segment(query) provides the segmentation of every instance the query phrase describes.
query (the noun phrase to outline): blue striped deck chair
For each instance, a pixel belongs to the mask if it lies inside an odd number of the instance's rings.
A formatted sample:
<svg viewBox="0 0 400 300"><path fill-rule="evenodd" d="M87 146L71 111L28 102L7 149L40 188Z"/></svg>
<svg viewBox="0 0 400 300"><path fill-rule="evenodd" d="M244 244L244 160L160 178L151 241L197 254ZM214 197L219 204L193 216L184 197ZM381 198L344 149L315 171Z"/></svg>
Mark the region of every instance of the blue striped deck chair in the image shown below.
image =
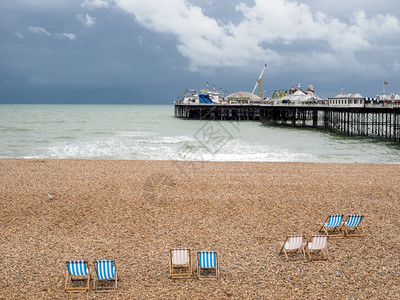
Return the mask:
<svg viewBox="0 0 400 300"><path fill-rule="evenodd" d="M114 260L94 260L95 270L95 276L93 282L93 289L97 292L105 292L112 291L117 289L117 272Z"/></svg>
<svg viewBox="0 0 400 300"><path fill-rule="evenodd" d="M326 219L324 223L321 223L321 227L318 232L324 232L327 236L332 237L344 237L344 234L342 228L343 218L343 214L338 214L334 215L329 215Z"/></svg>
<svg viewBox="0 0 400 300"><path fill-rule="evenodd" d="M197 273L198 279L203 280L213 280L217 279L219 275L218 258L217 252L213 251L199 251L197 255L198 259L198 264Z"/></svg>
<svg viewBox="0 0 400 300"><path fill-rule="evenodd" d="M83 260L79 260L75 261L67 261L66 264L67 267L65 285L65 290L69 292L84 292L89 290L90 275L90 271L88 267L87 262Z"/></svg>
<svg viewBox="0 0 400 300"><path fill-rule="evenodd" d="M187 248L180 248L176 249L170 249L170 277L174 279L188 278L192 277L192 269L191 254L191 250Z"/></svg>
<svg viewBox="0 0 400 300"><path fill-rule="evenodd" d="M364 235L362 228L360 224L363 218L363 215L349 215L343 225L344 234L348 237L363 237Z"/></svg>

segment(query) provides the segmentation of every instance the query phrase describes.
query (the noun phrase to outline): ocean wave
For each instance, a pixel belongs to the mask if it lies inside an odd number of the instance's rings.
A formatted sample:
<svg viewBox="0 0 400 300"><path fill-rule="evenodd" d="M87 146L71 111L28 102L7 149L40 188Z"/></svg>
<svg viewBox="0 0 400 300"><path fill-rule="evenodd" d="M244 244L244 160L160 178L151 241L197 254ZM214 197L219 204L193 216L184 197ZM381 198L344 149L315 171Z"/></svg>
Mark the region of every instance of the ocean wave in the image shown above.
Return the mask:
<svg viewBox="0 0 400 300"><path fill-rule="evenodd" d="M49 146L44 149L39 149L39 152L46 156L53 158L82 158L105 159L132 159L155 160L182 160L227 161L300 161L313 159L311 155L299 153L292 153L285 149L273 148L260 145L253 145L233 140L221 145L206 145L187 137L182 136L180 137L165 137L155 144L153 141L143 141L141 142L116 138L100 138L96 139L56 143Z"/></svg>

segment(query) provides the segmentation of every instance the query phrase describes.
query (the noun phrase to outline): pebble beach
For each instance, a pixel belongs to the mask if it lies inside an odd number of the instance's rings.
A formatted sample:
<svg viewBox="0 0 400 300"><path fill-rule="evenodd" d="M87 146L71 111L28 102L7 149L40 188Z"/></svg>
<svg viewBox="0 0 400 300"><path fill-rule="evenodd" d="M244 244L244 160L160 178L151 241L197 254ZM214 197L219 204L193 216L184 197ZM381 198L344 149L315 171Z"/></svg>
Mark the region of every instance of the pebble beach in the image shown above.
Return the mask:
<svg viewBox="0 0 400 300"><path fill-rule="evenodd" d="M399 299L400 292L400 165L384 164L353 164L242 162L215 162L53 159L0 159L0 299L291 299ZM287 234L303 234L308 238L316 232L329 214L363 214L364 237L328 239L329 260L320 262L298 261L289 263L279 252ZM86 259L93 275L95 259L111 259L115 261L119 276L118 291L106 294L95 293L92 289L85 293L65 293L64 288L66 260ZM202 281L195 279L173 280L169 278L169 248L186 247L192 249L192 261L196 263L195 252L202 250L216 250L219 256L220 278L215 281Z"/></svg>

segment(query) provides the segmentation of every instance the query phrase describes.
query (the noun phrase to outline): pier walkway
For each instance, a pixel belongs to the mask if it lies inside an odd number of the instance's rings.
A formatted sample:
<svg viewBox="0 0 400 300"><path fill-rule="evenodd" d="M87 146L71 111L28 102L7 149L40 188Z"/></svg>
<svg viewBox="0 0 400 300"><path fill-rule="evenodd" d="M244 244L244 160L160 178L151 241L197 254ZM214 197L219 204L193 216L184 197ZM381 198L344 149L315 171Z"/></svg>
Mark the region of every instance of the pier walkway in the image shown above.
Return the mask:
<svg viewBox="0 0 400 300"><path fill-rule="evenodd" d="M264 125L285 125L295 127L308 127L325 129L332 133L341 133L350 136L359 136L378 137L390 140L396 142L400 142L400 106L396 104L376 105L368 104L358 105L329 106L329 104L306 104L300 105L282 104L278 105L262 104L189 104L175 103L175 117L202 120L225 120L248 121L260 121Z"/></svg>

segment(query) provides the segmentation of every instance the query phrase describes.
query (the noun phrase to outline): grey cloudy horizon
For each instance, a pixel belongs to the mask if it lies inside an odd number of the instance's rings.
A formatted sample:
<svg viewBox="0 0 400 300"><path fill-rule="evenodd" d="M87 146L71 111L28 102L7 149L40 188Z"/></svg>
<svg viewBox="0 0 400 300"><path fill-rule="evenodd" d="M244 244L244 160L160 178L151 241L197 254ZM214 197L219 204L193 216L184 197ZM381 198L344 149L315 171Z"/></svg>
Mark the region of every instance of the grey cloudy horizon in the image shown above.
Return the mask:
<svg viewBox="0 0 400 300"><path fill-rule="evenodd" d="M262 89L268 97L277 89L287 89L300 83L303 88L312 83L317 94L323 98L336 95L342 89L346 92L372 97L382 92L382 83L387 80L386 92L400 93L400 2L388 0L380 3L368 0L338 1L244 0L221 1L211 0L145 0L60 0L56 1L32 0L14 0L0 2L0 103L52 103L169 104L187 88L205 88L207 81L209 86L230 92L251 91L264 63L269 64L262 81Z"/></svg>

